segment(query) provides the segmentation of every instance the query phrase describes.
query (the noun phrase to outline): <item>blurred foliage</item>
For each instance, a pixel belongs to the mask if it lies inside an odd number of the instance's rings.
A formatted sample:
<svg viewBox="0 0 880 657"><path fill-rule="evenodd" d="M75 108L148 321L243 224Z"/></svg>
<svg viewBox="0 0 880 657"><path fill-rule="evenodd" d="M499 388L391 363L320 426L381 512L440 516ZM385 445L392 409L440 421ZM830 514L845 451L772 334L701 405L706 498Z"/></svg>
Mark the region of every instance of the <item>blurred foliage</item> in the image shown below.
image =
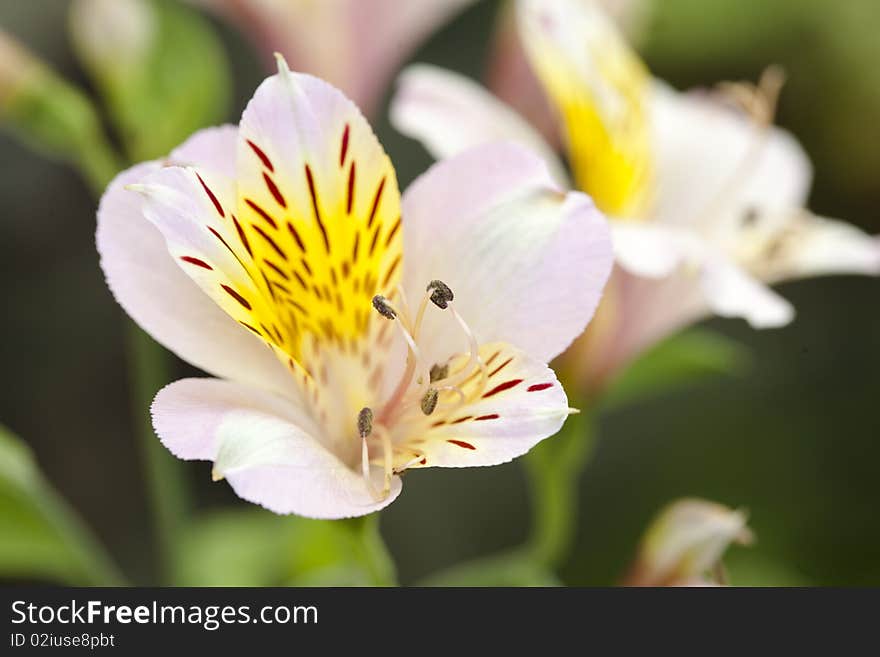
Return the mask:
<svg viewBox="0 0 880 657"><path fill-rule="evenodd" d="M231 83L227 58L222 44L209 22L195 11L172 0L153 0L133 3L140 10L129 19L142 24L127 28L86 13L99 12L106 3L86 1L75 5L71 21L74 42L81 60L107 104L109 113L131 160L135 162L164 156L197 129L223 122L229 114ZM93 23L141 35L130 39L134 52L127 56L119 51L123 43L113 49L93 47L105 35L93 35L85 28Z"/></svg>
<svg viewBox="0 0 880 657"><path fill-rule="evenodd" d="M750 356L747 347L717 332L699 328L689 330L673 335L650 349L628 366L611 382L601 398L602 410L610 410L687 385L695 385L705 378L720 375L742 375L750 365Z"/></svg>
<svg viewBox="0 0 880 657"><path fill-rule="evenodd" d="M0 577L57 581L75 585L113 585L121 582L120 576L100 545L95 541L76 515L42 477L28 447L4 428L0 426L0 537Z"/></svg>
<svg viewBox="0 0 880 657"><path fill-rule="evenodd" d="M394 574L374 572L369 555L364 554L362 539L365 521L319 521L295 517L280 517L262 509L240 508L233 510L215 511L197 517L185 531L181 544L180 570L177 583L190 586L351 586L375 584Z"/></svg>

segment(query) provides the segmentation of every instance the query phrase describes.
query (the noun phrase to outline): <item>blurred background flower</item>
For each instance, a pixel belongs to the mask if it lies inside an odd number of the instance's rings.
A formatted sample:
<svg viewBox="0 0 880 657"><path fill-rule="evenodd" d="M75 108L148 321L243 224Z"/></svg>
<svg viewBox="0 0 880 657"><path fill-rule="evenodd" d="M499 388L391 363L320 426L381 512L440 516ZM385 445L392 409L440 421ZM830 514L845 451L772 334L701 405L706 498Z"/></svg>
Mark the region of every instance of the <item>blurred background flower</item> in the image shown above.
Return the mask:
<svg viewBox="0 0 880 657"><path fill-rule="evenodd" d="M732 584L801 584L880 585L880 525L875 467L880 457L880 422L875 414L880 360L880 283L872 278L840 277L782 285L781 292L799 309L796 321L784 329L754 333L739 321L711 320L705 324L744 346L726 358L699 336L665 347L720 372L623 408L609 401L591 463L580 479L581 516L574 552L559 573L570 584L608 584L622 580L635 557L640 535L661 507L678 497L695 495L749 511L749 525L761 540L747 550L734 546L725 558ZM135 416L129 401L123 317L104 286L94 249L94 200L79 176L22 146L26 120L0 142L3 262L16 283L7 287L2 357L7 373L0 398L0 419L28 442L45 476L73 506L135 581L153 581L155 573ZM639 49L653 73L680 88L709 85L720 79L757 79L768 63L781 64L789 74L777 121L798 136L816 169L810 207L821 215L845 217L869 233L880 232L878 170L880 163L880 72L870 64L880 60L880 7L872 0L776 0L661 0L638 21ZM35 58L72 92L37 96L42 100L76 96L63 116L82 117L63 135L93 135L51 153L68 162L81 150L91 152L94 185L121 160L159 157L199 126L234 119L264 73L264 60L242 28L175 0L151 2L153 27L134 27L118 66L148 55L152 60L135 75L120 75L99 51L86 52L70 2L34 0L0 5L0 26L15 39L18 62ZM253 583L336 581L372 581L356 557L363 546L353 538L373 530L344 524L287 521L237 506L231 492L186 468L195 507L208 511L182 533L178 581ZM478 473L435 469L407 482L408 494L383 514L383 529L403 582L416 582L440 568L521 542L528 528L527 496L519 463ZM31 534L9 534L21 512L22 485L0 486L0 556L4 578L91 581L80 573L109 570L49 547L52 533L33 521ZM483 0L467 7L421 41L404 59L439 65L485 81L503 1ZM385 119L388 87L375 92L378 135L395 162L403 187L431 161L421 147L391 130ZM646 389L661 354L649 354L629 378L630 389ZM5 106L7 79L18 89L22 70L4 47L0 100ZM42 567L5 556L43 554ZM174 361L173 379L193 372ZM540 573L515 573L543 583ZM40 506L44 518L58 508Z"/></svg>

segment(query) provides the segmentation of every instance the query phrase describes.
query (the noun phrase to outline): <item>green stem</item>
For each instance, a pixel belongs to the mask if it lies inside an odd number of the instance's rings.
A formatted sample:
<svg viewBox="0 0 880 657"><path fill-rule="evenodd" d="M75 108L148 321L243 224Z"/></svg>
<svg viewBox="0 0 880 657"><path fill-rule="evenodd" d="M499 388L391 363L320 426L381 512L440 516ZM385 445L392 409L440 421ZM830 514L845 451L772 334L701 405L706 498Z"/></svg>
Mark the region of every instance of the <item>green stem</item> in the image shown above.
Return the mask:
<svg viewBox="0 0 880 657"><path fill-rule="evenodd" d="M593 442L592 419L586 412L571 417L558 435L542 442L525 457L526 472L533 498L533 523L532 534L528 547L533 559L547 567L555 568L562 564L571 550L577 524L578 479L590 455Z"/></svg>
<svg viewBox="0 0 880 657"><path fill-rule="evenodd" d="M172 583L176 575L176 542L185 523L189 506L189 498L183 463L177 460L163 447L154 433L149 414L149 409L156 392L169 381L167 353L145 333L132 322L128 322L128 345L133 407L133 413L138 422L137 428L147 480L148 491L157 545L157 558L161 582Z"/></svg>
<svg viewBox="0 0 880 657"><path fill-rule="evenodd" d="M392 557L381 535L380 528L380 513L374 513L367 516L350 520L358 543L359 556L370 573L374 586L397 586L396 567Z"/></svg>

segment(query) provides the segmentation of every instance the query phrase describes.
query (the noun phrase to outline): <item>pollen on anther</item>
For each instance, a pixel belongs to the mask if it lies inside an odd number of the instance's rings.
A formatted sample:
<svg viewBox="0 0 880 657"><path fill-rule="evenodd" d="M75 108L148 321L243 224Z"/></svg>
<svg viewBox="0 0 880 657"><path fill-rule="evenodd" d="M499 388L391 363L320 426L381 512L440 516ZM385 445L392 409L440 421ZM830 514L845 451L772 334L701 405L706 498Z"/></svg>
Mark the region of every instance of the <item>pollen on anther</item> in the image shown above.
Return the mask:
<svg viewBox="0 0 880 657"><path fill-rule="evenodd" d="M368 437L372 433L373 413L369 407L365 407L358 413L357 425L359 436L363 439Z"/></svg>
<svg viewBox="0 0 880 657"><path fill-rule="evenodd" d="M396 319L396 313L395 311L386 298L380 295L375 295L372 300L372 305L377 312L384 317L392 320Z"/></svg>
<svg viewBox="0 0 880 657"><path fill-rule="evenodd" d="M448 307L448 303L454 300L454 295L451 289L446 284L439 280L432 280L428 285L425 292L430 292L430 298L433 303L441 309L445 309Z"/></svg>
<svg viewBox="0 0 880 657"><path fill-rule="evenodd" d="M422 398L420 403L421 409L424 415L429 416L433 413L437 406L439 394L437 388L429 388L428 390Z"/></svg>

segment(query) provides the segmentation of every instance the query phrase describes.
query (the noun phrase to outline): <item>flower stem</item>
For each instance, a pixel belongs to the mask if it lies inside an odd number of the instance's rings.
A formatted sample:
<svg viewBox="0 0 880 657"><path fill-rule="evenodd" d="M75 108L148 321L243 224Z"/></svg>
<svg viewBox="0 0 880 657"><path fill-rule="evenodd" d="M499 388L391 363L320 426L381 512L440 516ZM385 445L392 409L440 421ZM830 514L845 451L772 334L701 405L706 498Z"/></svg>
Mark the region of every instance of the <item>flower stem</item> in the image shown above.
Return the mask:
<svg viewBox="0 0 880 657"><path fill-rule="evenodd" d="M127 326L128 336L129 367L132 394L133 412L138 424L137 428L147 480L147 484L157 546L157 557L160 579L164 584L173 582L176 572L176 542L184 525L189 507L189 494L182 462L178 461L161 445L152 428L149 412L150 405L157 391L169 381L167 353L134 323L129 321Z"/></svg>
<svg viewBox="0 0 880 657"><path fill-rule="evenodd" d="M372 583L376 586L397 586L396 567L392 557L382 538L380 530L380 513L374 513L364 517L352 519L351 521L358 544L359 557L371 575Z"/></svg>
<svg viewBox="0 0 880 657"><path fill-rule="evenodd" d="M571 416L559 434L542 442L525 457L524 462L533 500L533 526L528 548L534 560L547 567L556 568L564 562L571 549L577 525L578 479L592 451L593 440L592 419L588 412Z"/></svg>

